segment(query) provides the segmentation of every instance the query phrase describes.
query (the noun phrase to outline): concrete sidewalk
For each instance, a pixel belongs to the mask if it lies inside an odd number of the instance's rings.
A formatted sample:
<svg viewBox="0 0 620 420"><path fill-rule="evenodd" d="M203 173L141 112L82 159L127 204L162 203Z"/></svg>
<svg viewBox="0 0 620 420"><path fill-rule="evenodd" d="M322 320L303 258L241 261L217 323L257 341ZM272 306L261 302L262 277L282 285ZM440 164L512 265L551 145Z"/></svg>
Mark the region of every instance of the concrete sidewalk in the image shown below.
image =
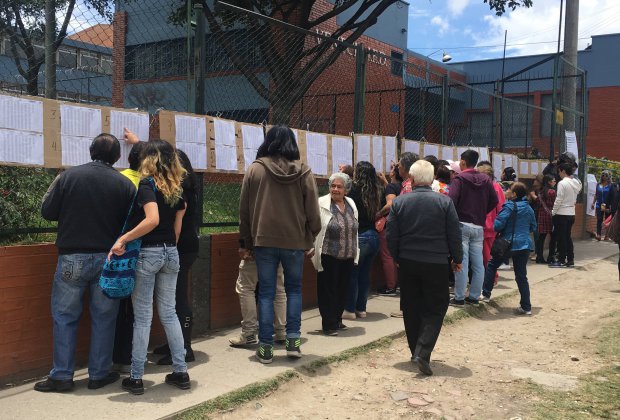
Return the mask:
<svg viewBox="0 0 620 420"><path fill-rule="evenodd" d="M65 394L47 394L35 392L31 383L0 391L0 419L79 419L88 417L94 419L155 419L169 415L255 382L271 378L287 370L298 368L317 359L339 353L345 350L366 344L383 337L403 331L402 319L390 318L389 313L398 310L399 302L398 297L373 297L368 304L368 315L366 319L345 322L350 328L336 337L326 337L319 332L321 325L318 309L304 311L302 318L302 343L303 359L290 361L286 358L283 346L276 346L274 361L271 365L261 365L254 359L254 350L230 348L227 340L239 334L239 329L220 331L198 340L193 345L198 360L190 365L189 373L192 379L192 390L182 391L163 383L165 374L169 372L169 367L160 367L153 363L156 358L151 358L144 375L145 394L141 396L130 395L121 389L120 381L95 391L86 389L88 378L85 368L75 373L76 386L74 392ZM578 267L590 264L618 253L618 244L606 242L583 241L574 243ZM528 278L533 285L570 270L564 269L551 269L544 265L529 264L528 269ZM494 291L495 297L515 290L514 273L503 270L501 281ZM532 302L536 305L536 293L532 294ZM409 353L402 358L409 360ZM449 314L456 309L450 308Z"/></svg>

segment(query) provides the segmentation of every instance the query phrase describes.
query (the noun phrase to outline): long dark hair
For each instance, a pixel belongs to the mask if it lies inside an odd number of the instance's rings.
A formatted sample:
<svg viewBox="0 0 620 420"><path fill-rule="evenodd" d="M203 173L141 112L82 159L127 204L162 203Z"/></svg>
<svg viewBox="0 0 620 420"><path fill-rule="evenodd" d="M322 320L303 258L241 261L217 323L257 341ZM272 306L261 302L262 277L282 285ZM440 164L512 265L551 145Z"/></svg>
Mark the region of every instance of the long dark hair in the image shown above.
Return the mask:
<svg viewBox="0 0 620 420"><path fill-rule="evenodd" d="M294 133L288 126L279 125L271 128L267 133L264 141L259 147L257 152L256 159L269 156L281 156L288 160L300 160L300 155Z"/></svg>
<svg viewBox="0 0 620 420"><path fill-rule="evenodd" d="M374 166L370 162L362 161L357 163L355 168L353 184L360 192L361 199L366 211L367 215L370 219L374 219L376 213L380 210L381 204L382 188L379 182Z"/></svg>
<svg viewBox="0 0 620 420"><path fill-rule="evenodd" d="M542 196L546 198L548 195L548 191L552 188L548 185L551 181L555 180L555 178L552 174L547 174L543 176L542 181Z"/></svg>
<svg viewBox="0 0 620 420"><path fill-rule="evenodd" d="M197 180L190 160L186 153L180 149L176 149L176 152L179 158L182 167L186 170L186 174L183 180L182 185L184 191L194 193L196 189Z"/></svg>

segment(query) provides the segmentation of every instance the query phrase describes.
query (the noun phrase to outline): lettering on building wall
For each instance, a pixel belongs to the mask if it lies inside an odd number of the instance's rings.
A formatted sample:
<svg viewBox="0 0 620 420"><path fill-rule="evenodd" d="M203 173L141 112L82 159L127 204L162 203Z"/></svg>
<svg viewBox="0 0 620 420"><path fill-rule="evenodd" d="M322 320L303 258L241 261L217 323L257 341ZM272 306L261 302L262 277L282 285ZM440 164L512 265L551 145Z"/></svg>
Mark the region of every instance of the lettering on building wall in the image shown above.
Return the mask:
<svg viewBox="0 0 620 420"><path fill-rule="evenodd" d="M372 48L368 48L368 61L372 63L378 64L382 66L389 66L388 60L385 56L385 52ZM353 48L346 48L345 53L351 56L355 57L356 55L357 49ZM316 34L324 36L331 37L332 34L330 32L316 29ZM317 44L321 44L324 40L320 37L317 37L316 40ZM345 42L345 38L341 36L337 39L342 42ZM334 42L332 46L334 49L338 47L338 44ZM352 45L356 46L359 44L355 41Z"/></svg>

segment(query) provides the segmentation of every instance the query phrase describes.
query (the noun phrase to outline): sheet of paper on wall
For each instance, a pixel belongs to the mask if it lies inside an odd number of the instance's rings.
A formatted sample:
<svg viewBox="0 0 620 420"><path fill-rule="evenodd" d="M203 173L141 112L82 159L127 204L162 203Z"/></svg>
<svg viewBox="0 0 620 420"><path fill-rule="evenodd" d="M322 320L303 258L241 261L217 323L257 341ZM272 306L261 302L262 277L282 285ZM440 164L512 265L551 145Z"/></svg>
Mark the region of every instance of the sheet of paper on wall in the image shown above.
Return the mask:
<svg viewBox="0 0 620 420"><path fill-rule="evenodd" d="M235 125L234 121L230 121L218 119L214 119L215 158L216 162L215 163L216 169L233 171L238 169L237 164L236 142L235 131Z"/></svg>
<svg viewBox="0 0 620 420"><path fill-rule="evenodd" d="M376 172L384 172L384 164L383 141L383 136L372 136L373 155L372 159L372 163L375 168Z"/></svg>
<svg viewBox="0 0 620 420"><path fill-rule="evenodd" d="M176 141L176 147L186 153L191 163L194 170L206 170L208 166L206 149L206 145L197 143L189 142Z"/></svg>
<svg viewBox="0 0 620 420"><path fill-rule="evenodd" d="M315 175L328 175L327 148L327 136L324 134L310 132L306 132L307 158L308 164Z"/></svg>
<svg viewBox="0 0 620 420"><path fill-rule="evenodd" d="M102 132L101 110L96 108L81 107L65 104L61 104L60 108L61 118L61 136L85 137L91 140Z"/></svg>
<svg viewBox="0 0 620 420"><path fill-rule="evenodd" d="M565 132L566 142L566 151L574 154L577 160L577 163L579 163L579 159L578 146L577 142L576 133L573 131L567 131ZM579 169L575 169L575 174L577 174Z"/></svg>
<svg viewBox="0 0 620 420"><path fill-rule="evenodd" d="M416 141L406 140L404 142L404 152L410 152L415 154L420 155L420 143Z"/></svg>
<svg viewBox="0 0 620 420"><path fill-rule="evenodd" d="M489 152L488 147L480 147L478 148L479 156L479 161L489 161Z"/></svg>
<svg viewBox="0 0 620 420"><path fill-rule="evenodd" d="M513 167L514 168L512 159L512 155L506 154L504 155L503 156L503 161L504 169L509 167Z"/></svg>
<svg viewBox="0 0 620 420"><path fill-rule="evenodd" d="M503 173L503 154L499 153L493 153L492 156L492 164L495 177L498 181L501 179L502 171Z"/></svg>
<svg viewBox="0 0 620 420"><path fill-rule="evenodd" d="M442 146L441 151L441 159L446 160L454 160L454 147L450 146Z"/></svg>
<svg viewBox="0 0 620 420"><path fill-rule="evenodd" d="M43 133L43 103L39 101L4 95L0 95L0 128L18 130L39 133Z"/></svg>
<svg viewBox="0 0 620 420"><path fill-rule="evenodd" d="M439 154L440 148L439 150L439 145L435 144L428 143L424 143L423 150L423 155L420 155L420 159L421 158L432 155L439 158Z"/></svg>
<svg viewBox="0 0 620 420"><path fill-rule="evenodd" d="M456 156L455 160L459 160L460 162L460 157L462 154L463 153L469 149L469 147L457 147L456 150Z"/></svg>
<svg viewBox="0 0 620 420"><path fill-rule="evenodd" d="M31 132L5 129L0 129L0 162L30 165L44 165L44 145L43 134Z"/></svg>
<svg viewBox="0 0 620 420"><path fill-rule="evenodd" d="M92 139L87 137L63 135L61 148L62 152L61 156L62 166L75 166L87 163L91 161L89 149Z"/></svg>
<svg viewBox="0 0 620 420"><path fill-rule="evenodd" d="M592 174L587 174L586 180L587 192L587 199L586 203L590 203L594 202L594 198L596 193L597 178ZM591 208L591 205L586 205L586 213L591 216L596 216L596 209Z"/></svg>
<svg viewBox="0 0 620 420"><path fill-rule="evenodd" d="M386 170L390 170L392 163L396 163L396 152L397 142L396 137L385 137L385 160Z"/></svg>
<svg viewBox="0 0 620 420"><path fill-rule="evenodd" d="M346 137L332 136L332 173L339 172L339 165L353 165L352 158L352 153L353 147L352 142L350 137Z"/></svg>
<svg viewBox="0 0 620 420"><path fill-rule="evenodd" d="M195 117L183 115L175 115L175 142L181 142L196 143L206 145L206 119L203 117Z"/></svg>
<svg viewBox="0 0 620 420"><path fill-rule="evenodd" d="M149 141L149 113L125 112L127 111L110 110L110 132L119 139L121 147L121 156L115 167L125 168L129 167L128 160L129 152L131 151L132 145L128 144L123 140L124 136L124 129L127 128L137 136L140 141Z"/></svg>
<svg viewBox="0 0 620 420"><path fill-rule="evenodd" d="M247 170L251 163L255 160L258 149L264 140L264 134L262 126L246 125L242 125L241 129L243 144L244 165L244 169Z"/></svg>
<svg viewBox="0 0 620 420"><path fill-rule="evenodd" d="M528 175L530 174L529 162L525 161L520 161L519 164L519 176Z"/></svg>
<svg viewBox="0 0 620 420"><path fill-rule="evenodd" d="M540 166L539 162L531 162L530 167L530 174L536 176L536 175L540 174Z"/></svg>
<svg viewBox="0 0 620 420"><path fill-rule="evenodd" d="M356 137L357 141L356 148L356 155L357 159L356 162L365 161L371 162L370 149L370 140L371 142L370 136L360 135Z"/></svg>

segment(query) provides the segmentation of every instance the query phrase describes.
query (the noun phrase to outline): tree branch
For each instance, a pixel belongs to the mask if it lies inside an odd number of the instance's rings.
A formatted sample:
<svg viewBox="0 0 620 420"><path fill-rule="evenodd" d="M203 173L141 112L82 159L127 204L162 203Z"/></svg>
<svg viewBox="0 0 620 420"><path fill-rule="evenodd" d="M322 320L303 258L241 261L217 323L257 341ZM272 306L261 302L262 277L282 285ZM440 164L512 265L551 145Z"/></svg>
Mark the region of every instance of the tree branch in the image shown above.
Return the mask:
<svg viewBox="0 0 620 420"><path fill-rule="evenodd" d="M320 16L316 19L308 22L308 26L309 28L320 25L322 23L336 16L350 8L352 6L359 2L355 0L345 0L338 6L335 4L333 9L331 11Z"/></svg>
<svg viewBox="0 0 620 420"><path fill-rule="evenodd" d="M75 4L76 0L70 0L67 8L67 12L64 20L60 30L56 39L53 44L53 47L56 52L64 40L67 34L67 28L71 18Z"/></svg>

